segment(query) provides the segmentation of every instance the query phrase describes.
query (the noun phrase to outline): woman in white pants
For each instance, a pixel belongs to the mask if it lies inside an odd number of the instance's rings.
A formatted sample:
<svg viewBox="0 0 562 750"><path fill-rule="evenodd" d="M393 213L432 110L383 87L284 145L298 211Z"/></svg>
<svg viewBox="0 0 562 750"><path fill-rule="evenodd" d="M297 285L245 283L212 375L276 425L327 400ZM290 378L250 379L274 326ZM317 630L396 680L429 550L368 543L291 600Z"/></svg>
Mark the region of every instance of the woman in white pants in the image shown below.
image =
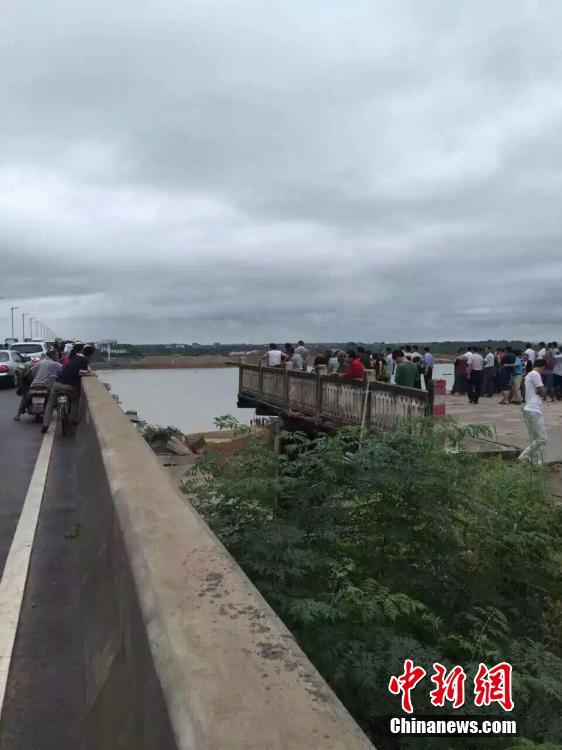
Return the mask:
<svg viewBox="0 0 562 750"><path fill-rule="evenodd" d="M546 390L542 378L546 368L546 359L537 359L534 364L533 370L526 375L525 382L526 399L523 412L530 439L530 443L520 455L518 460L527 461L536 464L544 464L543 448L547 443L547 434L542 411L543 407L543 401L546 397Z"/></svg>

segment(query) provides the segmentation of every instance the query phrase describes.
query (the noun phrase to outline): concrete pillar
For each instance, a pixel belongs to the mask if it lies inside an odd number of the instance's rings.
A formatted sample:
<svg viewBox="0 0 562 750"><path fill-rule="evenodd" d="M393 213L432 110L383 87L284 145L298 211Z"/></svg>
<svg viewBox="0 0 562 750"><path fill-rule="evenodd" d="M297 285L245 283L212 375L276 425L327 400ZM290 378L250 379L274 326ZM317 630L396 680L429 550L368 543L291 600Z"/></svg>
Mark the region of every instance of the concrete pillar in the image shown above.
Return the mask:
<svg viewBox="0 0 562 750"><path fill-rule="evenodd" d="M433 408L432 413L434 417L442 417L446 415L446 382L443 378L438 380L433 380Z"/></svg>

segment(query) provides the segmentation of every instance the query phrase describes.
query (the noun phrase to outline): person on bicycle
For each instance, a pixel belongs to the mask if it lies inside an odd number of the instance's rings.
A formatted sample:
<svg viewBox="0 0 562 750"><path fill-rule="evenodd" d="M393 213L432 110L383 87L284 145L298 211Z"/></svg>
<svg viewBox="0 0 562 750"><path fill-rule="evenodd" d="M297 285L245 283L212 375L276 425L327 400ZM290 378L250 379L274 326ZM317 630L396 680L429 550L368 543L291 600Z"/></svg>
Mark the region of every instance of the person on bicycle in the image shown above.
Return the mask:
<svg viewBox="0 0 562 750"><path fill-rule="evenodd" d="M17 414L14 418L16 421L20 421L20 416L24 414L32 396L31 392L33 388L43 387L50 391L57 376L62 369L62 365L56 361L57 353L55 350L51 350L47 353L47 357L38 364L31 368L29 375L29 384L27 389L23 392Z"/></svg>
<svg viewBox="0 0 562 750"><path fill-rule="evenodd" d="M53 411L56 406L58 395L67 394L70 402L70 422L76 425L78 421L78 411L81 388L81 378L92 374L89 369L89 362L95 351L95 346L87 344L69 360L68 364L62 368L57 377L53 386L45 412L43 422L42 433L47 433L51 420Z"/></svg>

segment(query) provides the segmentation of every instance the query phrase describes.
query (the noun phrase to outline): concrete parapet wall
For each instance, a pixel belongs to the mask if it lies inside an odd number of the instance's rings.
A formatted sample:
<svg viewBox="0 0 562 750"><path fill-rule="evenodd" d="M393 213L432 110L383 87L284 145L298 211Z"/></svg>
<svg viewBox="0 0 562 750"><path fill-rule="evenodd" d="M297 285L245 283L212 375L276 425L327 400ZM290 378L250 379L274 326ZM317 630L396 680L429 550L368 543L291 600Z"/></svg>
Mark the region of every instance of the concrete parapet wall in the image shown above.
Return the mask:
<svg viewBox="0 0 562 750"><path fill-rule="evenodd" d="M154 455L100 383L93 378L85 383L85 415L78 432L83 509L81 528L82 570L81 594L87 667L87 706L86 729L88 750L357 750L373 747L300 649L295 640L189 503L172 485Z"/></svg>

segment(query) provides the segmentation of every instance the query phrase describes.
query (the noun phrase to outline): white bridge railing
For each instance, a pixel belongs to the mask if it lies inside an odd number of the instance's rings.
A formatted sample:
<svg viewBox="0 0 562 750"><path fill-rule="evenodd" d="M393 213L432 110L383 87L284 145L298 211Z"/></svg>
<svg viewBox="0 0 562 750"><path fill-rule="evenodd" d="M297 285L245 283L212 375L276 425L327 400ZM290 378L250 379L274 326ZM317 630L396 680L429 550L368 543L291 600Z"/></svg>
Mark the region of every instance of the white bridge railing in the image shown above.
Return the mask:
<svg viewBox="0 0 562 750"><path fill-rule="evenodd" d="M290 370L283 367L274 368L243 364L239 367L239 397L241 401L252 402L312 419L319 423L332 423L338 425L361 425L364 417L366 427L378 430L388 430L405 418L425 415L429 407L429 399L426 391L375 381L364 381L345 379L337 376L321 375Z"/></svg>

